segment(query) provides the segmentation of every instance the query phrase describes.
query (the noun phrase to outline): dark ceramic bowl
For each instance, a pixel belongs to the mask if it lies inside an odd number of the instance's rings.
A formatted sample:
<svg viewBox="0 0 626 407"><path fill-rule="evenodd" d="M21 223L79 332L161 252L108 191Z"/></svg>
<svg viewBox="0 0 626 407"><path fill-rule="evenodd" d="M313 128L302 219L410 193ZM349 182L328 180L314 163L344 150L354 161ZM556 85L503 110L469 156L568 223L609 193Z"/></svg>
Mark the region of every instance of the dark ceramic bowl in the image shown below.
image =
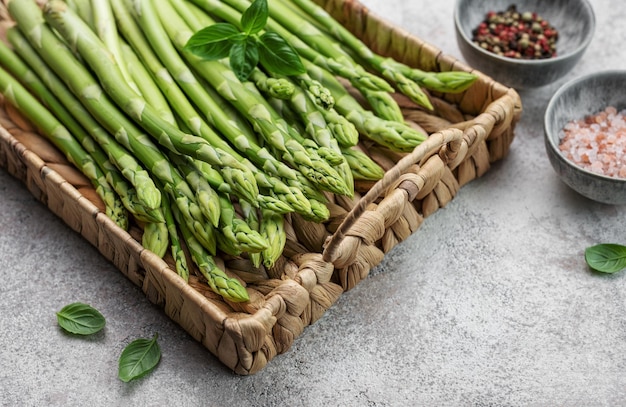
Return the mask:
<svg viewBox="0 0 626 407"><path fill-rule="evenodd" d="M582 195L596 201L609 204L626 204L626 179L616 178L605 176L588 171L578 166L563 156L558 148L561 136L560 132L567 122L576 119L580 119L603 110L608 106L613 106L620 111L626 108L626 70L618 70L595 73L572 80L561 87L550 100L545 113L544 122L545 145L548 156L553 167L564 183Z"/></svg>
<svg viewBox="0 0 626 407"><path fill-rule="evenodd" d="M504 85L518 89L540 87L549 84L562 77L574 67L583 55L593 36L595 29L595 16L591 5L585 0L457 0L454 13L455 30L459 47L465 59L469 65L486 74ZM557 43L557 56L548 59L524 60L500 56L483 49L472 42L472 32L484 19L488 11L505 11L511 4L515 4L519 12L529 11L536 12L558 30L559 36Z"/></svg>

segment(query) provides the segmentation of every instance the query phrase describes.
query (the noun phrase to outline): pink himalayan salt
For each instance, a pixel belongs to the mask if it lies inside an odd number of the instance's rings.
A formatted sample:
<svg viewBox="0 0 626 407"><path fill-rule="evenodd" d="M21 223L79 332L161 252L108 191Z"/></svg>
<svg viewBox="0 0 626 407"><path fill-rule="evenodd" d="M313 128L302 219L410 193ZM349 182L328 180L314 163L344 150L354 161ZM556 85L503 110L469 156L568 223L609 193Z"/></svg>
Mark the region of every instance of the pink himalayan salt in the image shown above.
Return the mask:
<svg viewBox="0 0 626 407"><path fill-rule="evenodd" d="M626 109L619 112L615 107L610 106L602 111L584 118L568 122L562 130L559 149L566 158L579 166L589 171L611 177L626 179Z"/></svg>

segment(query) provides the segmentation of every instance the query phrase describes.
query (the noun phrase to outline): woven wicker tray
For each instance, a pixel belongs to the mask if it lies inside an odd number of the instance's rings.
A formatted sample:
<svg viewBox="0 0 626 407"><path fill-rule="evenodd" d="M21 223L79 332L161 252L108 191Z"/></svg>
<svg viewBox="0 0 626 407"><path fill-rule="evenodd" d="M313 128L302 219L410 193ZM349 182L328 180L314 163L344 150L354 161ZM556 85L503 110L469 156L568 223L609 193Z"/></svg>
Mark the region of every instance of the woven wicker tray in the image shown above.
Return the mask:
<svg viewBox="0 0 626 407"><path fill-rule="evenodd" d="M241 304L228 303L212 293L201 279L192 277L188 284L178 277L168 256L162 259L140 246L141 228L134 224L128 232L117 227L102 211L103 205L85 178L66 162L63 156L14 111L6 106L0 112L0 166L22 181L33 195L92 244L171 318L237 374L251 374L260 370L275 356L286 351L307 326L317 321L345 290L349 290L366 277L371 269L381 262L385 254L419 228L424 219L454 198L460 187L488 171L492 163L506 156L514 135L514 128L521 114L521 101L516 92L477 72L479 79L468 91L453 95L432 95L436 108L436 116L428 115L408 102L401 100L407 120L416 122L432 135L411 154L397 155L371 145L361 146L387 170L384 179L377 183L356 185L359 192L353 199L330 196L331 220L324 224L311 224L294 215L287 219L288 240L282 258L264 279L244 271L249 265L238 259L218 259L223 268L234 270L246 282L251 301ZM394 27L370 13L359 2L348 0L315 0L376 51L418 68L431 71L472 70L454 58L442 54L437 48Z"/></svg>

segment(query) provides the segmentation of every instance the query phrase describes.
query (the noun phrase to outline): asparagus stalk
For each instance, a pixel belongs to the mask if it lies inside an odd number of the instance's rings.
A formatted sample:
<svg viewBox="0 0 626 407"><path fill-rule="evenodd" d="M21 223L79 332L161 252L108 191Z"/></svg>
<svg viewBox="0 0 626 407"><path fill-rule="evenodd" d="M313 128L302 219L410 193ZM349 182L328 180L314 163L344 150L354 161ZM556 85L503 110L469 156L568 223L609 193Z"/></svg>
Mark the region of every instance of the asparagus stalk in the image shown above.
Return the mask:
<svg viewBox="0 0 626 407"><path fill-rule="evenodd" d="M331 92L329 90L322 86L322 84L317 81L312 79L307 73L299 75L295 78L303 89L308 93L318 107L319 106L322 110L331 110L333 107L335 102Z"/></svg>
<svg viewBox="0 0 626 407"><path fill-rule="evenodd" d="M121 45L111 6L108 0L90 0L92 5L93 19L93 25L92 27L105 46L116 60L121 74L127 83L137 94L141 94L130 73L127 68L127 65L123 56Z"/></svg>
<svg viewBox="0 0 626 407"><path fill-rule="evenodd" d="M237 217L235 209L229 197L223 194L219 194L220 207L220 224L219 231L221 232L217 237L218 248L230 255L237 256L244 252L251 253L257 253L267 248L267 242L258 232L254 230L243 220Z"/></svg>
<svg viewBox="0 0 626 407"><path fill-rule="evenodd" d="M163 185L163 189L171 195L172 199L180 210L187 225L197 238L209 251L214 252L216 247L214 231L203 216L189 187L177 171L148 137L144 134L111 102L85 68L47 26L43 22L41 11L32 0L11 0L8 5L9 11L19 28L43 59L63 78L72 92L98 121L110 132L115 135L116 140L130 150Z"/></svg>
<svg viewBox="0 0 626 407"><path fill-rule="evenodd" d="M384 120L395 121L402 123L404 122L404 117L400 107L391 94L387 92L367 90L362 90L361 93L364 96L372 110L378 116Z"/></svg>
<svg viewBox="0 0 626 407"><path fill-rule="evenodd" d="M260 228L260 221L258 212L256 207L246 201L241 200L243 201L239 201L239 205L241 212L241 214L247 225L253 230L259 232ZM254 253L249 253L248 256L255 268L260 268L262 261L262 252L258 252ZM270 243L265 236L261 235L267 242L269 248ZM264 251L268 249L266 248Z"/></svg>
<svg viewBox="0 0 626 407"><path fill-rule="evenodd" d="M153 106L161 118L173 124L176 124L176 118L171 108L161 90L157 85L154 80L149 80L146 78L152 78L151 74L140 60L132 48L126 42L122 42L121 45L122 54L127 65L127 69L138 89L140 93L149 104Z"/></svg>
<svg viewBox="0 0 626 407"><path fill-rule="evenodd" d="M46 137L65 154L68 160L73 164L88 178L103 201L105 205L106 214L121 227L127 228L128 222L126 210L118 197L107 181L104 174L95 161L82 147L59 121L12 76L0 67L0 91L4 98L27 118L31 123L35 124Z"/></svg>
<svg viewBox="0 0 626 407"><path fill-rule="evenodd" d="M267 30L276 32L291 44L301 56L339 76L346 78L357 88L367 88L375 90L383 90L392 92L393 88L383 79L367 72L359 65L352 64L347 58L343 57L338 60L324 56L274 20L269 19L267 25ZM231 0L224 2L220 0L191 0L198 6L210 15L214 15L239 27L241 14L249 7L250 3L245 1Z"/></svg>
<svg viewBox="0 0 626 407"><path fill-rule="evenodd" d="M355 179L360 180L365 180L376 181L382 178L385 174L384 170L367 155L362 151L355 147L349 148L342 148L342 152L348 163Z"/></svg>
<svg viewBox="0 0 626 407"><path fill-rule="evenodd" d="M219 61L209 61L201 60L188 52L182 52L188 61L202 77L243 115L252 123L267 143L281 153L283 159L299 170L308 178L321 188L339 194L349 194L350 189L343 183L336 171L315 153L305 149L295 138L289 127L258 92L251 92L250 88L242 85L231 70ZM182 18L175 11L173 7L167 7L168 3L161 3L158 9L163 24L171 40L179 44L186 44L192 33Z"/></svg>
<svg viewBox="0 0 626 407"><path fill-rule="evenodd" d="M203 138L184 133L170 123L164 120L140 97L136 95L123 79L116 62L99 39L79 17L60 0L52 0L44 5L44 15L48 23L73 47L78 51L101 82L105 91L120 107L164 147L176 153L186 154L201 160L206 161L220 168L226 181L243 196L249 196L254 197L259 193L254 176L245 166L225 151L214 147Z"/></svg>
<svg viewBox="0 0 626 407"><path fill-rule="evenodd" d="M334 36L336 40L350 49L371 67L382 73L389 71L399 72L407 78L428 89L439 92L446 93L462 92L471 86L477 78L475 74L454 71L446 72L428 72L408 66L392 59L383 57L375 53L348 30L340 24L321 7L310 0L291 0L291 4L295 4L304 11L304 15L309 16L326 29L327 34ZM284 0L279 1L285 4Z"/></svg>
<svg viewBox="0 0 626 407"><path fill-rule="evenodd" d="M214 24L215 22L214 18L208 15L206 11L191 1L185 0L170 0L170 2L177 12L193 30L197 31L207 26Z"/></svg>
<svg viewBox="0 0 626 407"><path fill-rule="evenodd" d="M193 233L189 230L184 222L179 222L182 235L191 256L192 260L197 266L199 271L206 279L209 286L215 293L232 302L244 302L250 300L246 290L237 279L228 277L224 271L218 268L214 260L204 248L196 239ZM174 214L175 218L181 217L179 213L174 207Z"/></svg>
<svg viewBox="0 0 626 407"><path fill-rule="evenodd" d="M163 222L155 223L151 222L144 225L142 237L142 246L156 254L158 256L162 258L167 251L169 243L169 231L167 225Z"/></svg>
<svg viewBox="0 0 626 407"><path fill-rule="evenodd" d="M213 226L218 227L220 216L220 206L219 197L216 191L212 188L204 177L193 164L185 157L170 153L169 157L171 161L179 170L184 177L191 188L195 193L196 200L199 204L200 209L205 217L210 221Z"/></svg>
<svg viewBox="0 0 626 407"><path fill-rule="evenodd" d="M259 207L268 209L283 214L288 213L293 211L293 208L282 200L281 197L273 195L273 191L261 189L261 193L257 196L256 203ZM225 183L219 172L212 168L209 164L196 160L195 159L194 164L205 179L214 190L225 193L230 194L230 186Z"/></svg>
<svg viewBox="0 0 626 407"><path fill-rule="evenodd" d="M184 281L188 282L189 278L189 269L186 256L182 246L182 243L179 235L177 226L170 200L167 194L163 195L162 205L165 222L170 238L170 250L174 261L176 272Z"/></svg>
<svg viewBox="0 0 626 407"><path fill-rule="evenodd" d="M205 217L202 210L196 202L191 191L185 181L180 175L175 175L175 179L174 183L166 183L163 188L171 197L177 211L181 214L179 217L179 223L183 222L188 229L193 233L196 240L207 250L212 254L216 254L217 248L216 234L215 230ZM172 173L177 174L176 170L172 168Z"/></svg>
<svg viewBox="0 0 626 407"><path fill-rule="evenodd" d="M294 94L294 84L283 78L274 78L266 76L263 72L258 69L254 69L250 77L250 78L261 92L269 97L284 100L288 99Z"/></svg>
<svg viewBox="0 0 626 407"><path fill-rule="evenodd" d="M120 0L114 0L113 5L121 30L156 78L157 83L168 97L182 119L188 126L194 128L194 132L208 140L213 144L235 156L254 174L258 185L278 197L298 211L310 212L310 205L298 189L288 188L279 178L266 175L252 163L242 157L207 126L188 100L181 88L186 90L200 110L207 112L207 118L211 118L236 146L255 161L265 171L289 178L295 178L294 171L278 161L265 150L253 144L233 125L233 121L223 113L221 107L206 94L177 54L165 33L158 30L158 20L149 4L140 4L130 7L145 27L146 34L150 34L155 44L154 50L159 50L161 58L157 57L148 42L132 19L129 13ZM254 204L271 204L273 200L269 198L258 200L252 196ZM167 70L177 73L175 82L179 83L179 89L169 75ZM167 67L161 65L161 60L166 63ZM247 200L251 197L242 197Z"/></svg>
<svg viewBox="0 0 626 407"><path fill-rule="evenodd" d="M82 20L86 22L90 27L94 27L94 14L92 5L91 0L66 0L66 2L70 8L80 16Z"/></svg>
<svg viewBox="0 0 626 407"><path fill-rule="evenodd" d="M161 211L155 205L162 199L160 192L148 174L121 145L115 142L81 105L57 76L45 64L22 35L16 28L11 28L6 32L7 38L14 47L15 53L6 47L0 46L0 59L3 65L12 71L13 75L27 81L30 88L66 126L92 156L100 163L101 169L105 172L107 180L119 195L125 207L139 220L146 222L162 222ZM103 148L91 147L94 142ZM24 64L19 60L16 53L23 58ZM99 149L107 156L101 157Z"/></svg>
<svg viewBox="0 0 626 407"><path fill-rule="evenodd" d="M329 129L341 147L347 147L357 145L359 138L359 133L354 124L338 113L334 107L330 109L319 109L325 120Z"/></svg>
<svg viewBox="0 0 626 407"><path fill-rule="evenodd" d="M262 210L261 216L260 229L261 235L268 241L268 247L264 250L262 252L263 263L266 268L272 267L283 252L286 242L286 234L284 226L285 221L284 216L281 216L271 211Z"/></svg>
<svg viewBox="0 0 626 407"><path fill-rule="evenodd" d="M274 106L279 106L279 111L292 110L303 125L305 130L302 132L315 141L315 145L322 147L317 150L319 155L324 155L327 161L332 162L335 168L342 178L346 186L353 187L354 181L352 174L348 165L342 154L338 143L329 129L323 115L301 88L296 88L292 97L287 101L275 101ZM301 144L306 145L305 141L299 140ZM353 195L354 191L352 188L349 195Z"/></svg>
<svg viewBox="0 0 626 407"><path fill-rule="evenodd" d="M372 112L363 108L336 78L323 69L319 69L305 61L305 64L313 77L318 80L326 87L331 90L336 101L335 106L338 112L344 116L351 122L361 134L378 143L393 150L405 152L410 152L418 145L425 140L427 136L413 129L404 123L389 120L385 120L377 116Z"/></svg>

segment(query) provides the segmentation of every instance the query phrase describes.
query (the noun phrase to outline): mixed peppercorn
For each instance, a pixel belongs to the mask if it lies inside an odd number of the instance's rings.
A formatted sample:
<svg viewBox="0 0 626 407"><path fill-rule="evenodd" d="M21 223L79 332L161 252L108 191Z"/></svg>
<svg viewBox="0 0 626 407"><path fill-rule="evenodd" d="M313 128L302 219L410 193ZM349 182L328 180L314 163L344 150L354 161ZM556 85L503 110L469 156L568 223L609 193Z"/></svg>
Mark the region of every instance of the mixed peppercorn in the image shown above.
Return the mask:
<svg viewBox="0 0 626 407"><path fill-rule="evenodd" d="M558 31L545 20L535 12L518 12L515 4L511 5L504 11L489 11L484 19L472 32L474 43L485 50L501 56L519 59L544 59L556 56L556 43L558 39Z"/></svg>

